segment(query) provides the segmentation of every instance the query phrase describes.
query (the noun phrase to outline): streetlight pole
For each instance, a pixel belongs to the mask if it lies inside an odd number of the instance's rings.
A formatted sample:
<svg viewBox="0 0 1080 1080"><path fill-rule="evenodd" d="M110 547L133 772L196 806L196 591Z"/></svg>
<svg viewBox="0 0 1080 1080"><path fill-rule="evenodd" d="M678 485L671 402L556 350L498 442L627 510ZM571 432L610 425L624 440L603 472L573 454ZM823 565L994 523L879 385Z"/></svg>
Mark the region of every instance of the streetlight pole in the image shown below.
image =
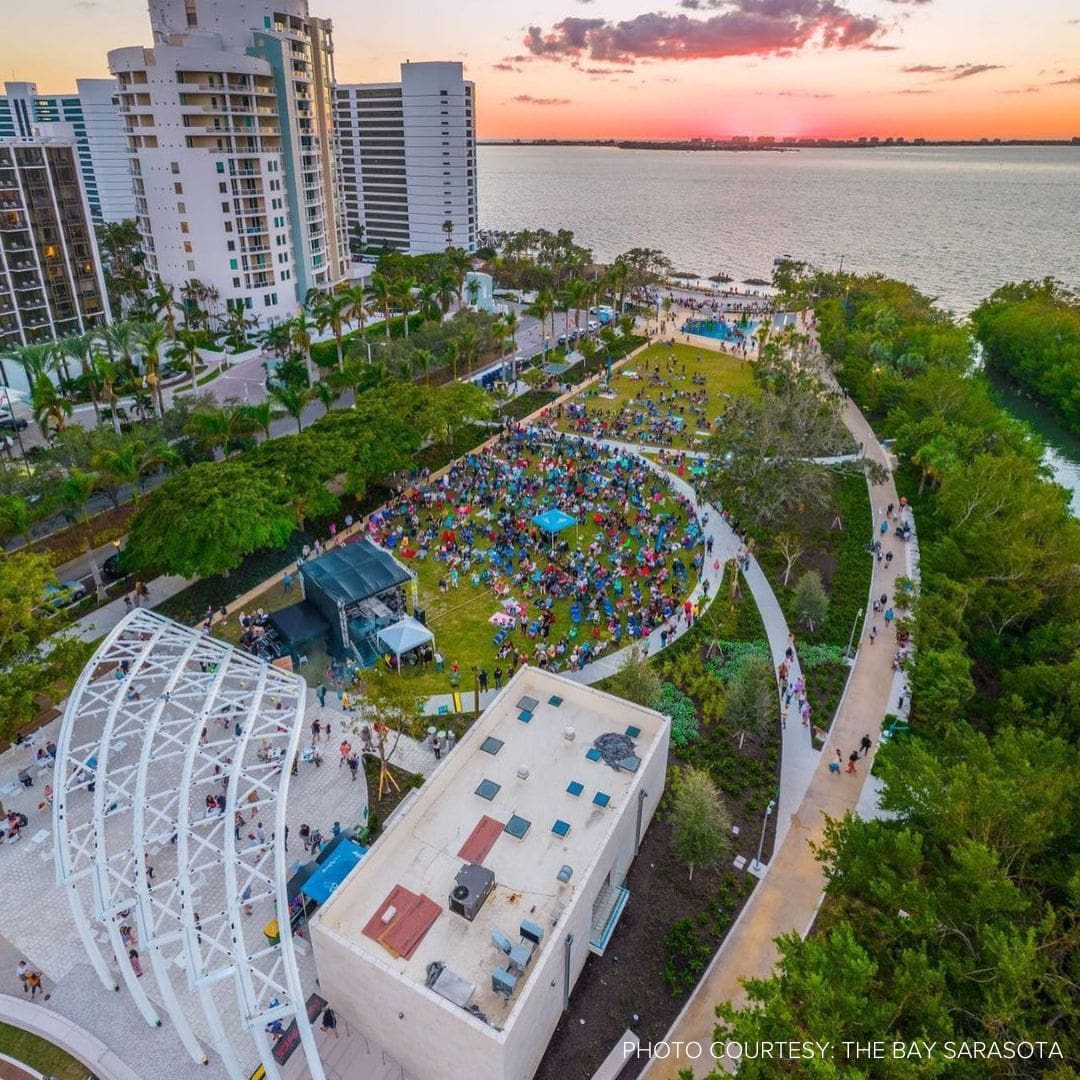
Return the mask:
<svg viewBox="0 0 1080 1080"><path fill-rule="evenodd" d="M478 716L480 712L479 695L478 668L474 663L471 667L473 677L474 689L474 711Z"/></svg>
<svg viewBox="0 0 1080 1080"><path fill-rule="evenodd" d="M854 620L846 652L846 656L850 658L852 654L854 637L860 619L863 617L864 609L860 608Z"/></svg>
<svg viewBox="0 0 1080 1080"><path fill-rule="evenodd" d="M760 873L762 869L761 860L765 835L769 818L773 811L776 804L775 799L770 799L765 814L757 854L750 868L751 872L756 874Z"/></svg>
<svg viewBox="0 0 1080 1080"><path fill-rule="evenodd" d="M33 475L27 460L25 448L21 436L21 432L11 403L10 390L5 381L3 387L8 414L11 418L12 422L12 426L20 449L24 466L29 477Z"/></svg>

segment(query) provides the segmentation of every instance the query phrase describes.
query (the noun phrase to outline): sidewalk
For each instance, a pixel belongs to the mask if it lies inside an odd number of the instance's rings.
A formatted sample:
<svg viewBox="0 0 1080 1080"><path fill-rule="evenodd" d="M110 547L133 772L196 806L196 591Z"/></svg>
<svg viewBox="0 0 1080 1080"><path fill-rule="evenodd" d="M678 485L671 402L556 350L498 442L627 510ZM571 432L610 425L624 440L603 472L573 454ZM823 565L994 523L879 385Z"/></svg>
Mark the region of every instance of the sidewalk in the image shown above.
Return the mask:
<svg viewBox="0 0 1080 1080"><path fill-rule="evenodd" d="M766 871L690 999L665 1038L674 1048L694 1041L709 1046L716 1025L715 1006L724 1001L745 1005L744 979L769 977L778 957L774 939L791 931L806 935L814 921L825 887L824 874L809 845L823 841L826 818L838 819L859 807L872 763L870 759L859 760L855 776L830 774L828 764L839 753L844 761L866 733L878 741L884 715L893 704L894 676L892 661L896 648L894 628L879 625L879 640L871 646L867 635L873 616L868 614L860 646L843 701L808 787ZM893 565L875 561L871 595L894 592L896 576L911 573L909 546L889 535L883 546L894 553ZM843 418L855 438L864 444L867 456L888 468L891 463L867 422L853 403L847 402ZM651 1061L642 1075L654 1080L674 1080L682 1069L710 1071L715 1062L690 1060L675 1053L665 1061ZM899 503L891 473L884 483L871 486L871 504L878 521L888 503Z"/></svg>

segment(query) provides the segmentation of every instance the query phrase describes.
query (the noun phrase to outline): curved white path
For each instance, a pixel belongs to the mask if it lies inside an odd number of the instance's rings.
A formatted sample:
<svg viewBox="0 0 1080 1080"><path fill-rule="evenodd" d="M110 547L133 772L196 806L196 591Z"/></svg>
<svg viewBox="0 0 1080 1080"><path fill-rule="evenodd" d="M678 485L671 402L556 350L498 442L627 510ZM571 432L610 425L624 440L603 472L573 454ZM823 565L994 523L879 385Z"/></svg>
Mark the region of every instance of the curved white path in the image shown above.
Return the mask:
<svg viewBox="0 0 1080 1080"><path fill-rule="evenodd" d="M701 500L692 485L657 463L643 451L649 449L638 444L574 434L569 436L603 448L634 455L692 506L705 538L713 540L713 554L704 558L702 573L688 597L706 610L722 586L725 567L735 558L742 544L715 505ZM809 727L802 725L794 698L784 717L781 732L781 768L774 848L779 847L805 794L821 754L812 747ZM775 672L784 659L790 631L778 599L756 559L752 558L744 579L759 610L765 630ZM689 629L684 619L679 617L653 630L647 637L589 663L579 670L560 672L563 676L590 686L617 672L632 649L644 647L649 657L662 651L661 632L666 626L668 647ZM425 704L425 714L435 717L441 708L454 712L452 694L433 695ZM793 682L802 675L796 648L795 662L790 665L789 680ZM479 695L481 709L493 700L497 691L491 690ZM420 764L432 755L420 747ZM709 582L708 600L703 600L703 584ZM468 700L472 692L463 689L462 697ZM430 768L416 768L418 772L430 773Z"/></svg>

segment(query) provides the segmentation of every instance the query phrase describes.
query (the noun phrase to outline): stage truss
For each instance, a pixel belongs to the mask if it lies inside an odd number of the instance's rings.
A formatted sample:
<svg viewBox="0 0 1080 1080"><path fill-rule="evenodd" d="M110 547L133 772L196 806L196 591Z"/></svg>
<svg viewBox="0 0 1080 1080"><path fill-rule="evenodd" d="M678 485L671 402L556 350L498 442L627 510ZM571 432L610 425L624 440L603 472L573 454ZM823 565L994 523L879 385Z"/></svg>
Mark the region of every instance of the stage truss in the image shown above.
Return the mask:
<svg viewBox="0 0 1080 1080"><path fill-rule="evenodd" d="M247 1032L268 1078L281 1076L272 1051L274 1035L295 1021L311 1077L324 1080L290 933L284 841L290 772L301 738L306 688L303 680L202 633L145 610L134 610L107 636L83 672L68 701L59 736L53 812L57 881L66 888L79 936L104 986L118 990L120 978L149 1024L162 1023L143 982L152 977L166 1013L195 1061L206 1058L177 992L192 995L229 1076L242 1080L250 1074L251 1046L225 1030ZM237 1014L226 1016L219 984L232 982ZM263 934L268 918L276 918L281 931L278 944ZM140 980L128 952L134 946L144 973ZM263 823L261 837L249 832L256 819ZM250 824L236 826L238 810Z"/></svg>

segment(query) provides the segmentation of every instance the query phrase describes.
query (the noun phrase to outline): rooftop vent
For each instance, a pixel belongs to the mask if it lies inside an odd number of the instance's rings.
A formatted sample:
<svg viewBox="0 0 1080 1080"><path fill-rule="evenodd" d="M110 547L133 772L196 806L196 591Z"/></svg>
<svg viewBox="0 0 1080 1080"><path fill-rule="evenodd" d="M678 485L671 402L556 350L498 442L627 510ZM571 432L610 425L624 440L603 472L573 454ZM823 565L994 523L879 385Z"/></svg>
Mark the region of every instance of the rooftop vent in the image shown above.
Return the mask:
<svg viewBox="0 0 1080 1080"><path fill-rule="evenodd" d="M448 904L450 911L462 916L472 922L495 887L495 877L492 871L478 864L466 863L459 871L455 879L455 885L451 891Z"/></svg>
<svg viewBox="0 0 1080 1080"><path fill-rule="evenodd" d="M530 769L525 765L520 765L517 771L517 775L520 780L527 780L530 775Z"/></svg>
<svg viewBox="0 0 1080 1080"><path fill-rule="evenodd" d="M564 731L563 736L568 743L572 743L576 738L576 731L572 726L568 726Z"/></svg>

